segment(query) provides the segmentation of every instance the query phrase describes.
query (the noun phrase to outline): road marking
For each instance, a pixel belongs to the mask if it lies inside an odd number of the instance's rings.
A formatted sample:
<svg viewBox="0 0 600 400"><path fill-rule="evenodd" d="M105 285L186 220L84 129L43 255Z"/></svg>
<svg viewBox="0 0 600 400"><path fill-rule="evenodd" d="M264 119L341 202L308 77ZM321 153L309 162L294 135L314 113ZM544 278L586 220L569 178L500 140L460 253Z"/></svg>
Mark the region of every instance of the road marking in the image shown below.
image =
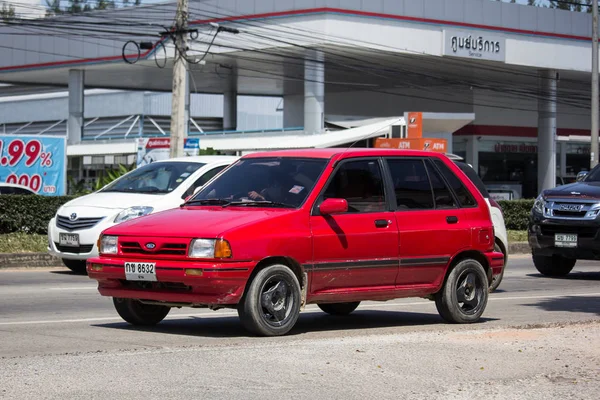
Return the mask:
<svg viewBox="0 0 600 400"><path fill-rule="evenodd" d="M52 320L22 321L6 322L0 322L0 326L32 325L39 324L77 323L82 322L123 321L118 317L104 317L100 318L90 318L74 319ZM521 296L505 297L489 297L489 301L527 300L544 299L552 299L570 297L583 297L600 296L600 291L593 293L566 294L556 295ZM192 318L196 317L211 318L223 316L233 316L238 314L234 311L221 311L219 312L211 312L188 314L178 314L166 316L165 320L173 320L185 318ZM431 304L431 301L420 301L418 302L394 303L372 304L365 304L358 307L359 308L372 309L394 307L399 307L415 305L422 305ZM305 311L318 311L317 305L309 305Z"/></svg>
<svg viewBox="0 0 600 400"><path fill-rule="evenodd" d="M90 287L58 287L48 288L48 290L60 291L77 290L97 290L97 286L94 286Z"/></svg>

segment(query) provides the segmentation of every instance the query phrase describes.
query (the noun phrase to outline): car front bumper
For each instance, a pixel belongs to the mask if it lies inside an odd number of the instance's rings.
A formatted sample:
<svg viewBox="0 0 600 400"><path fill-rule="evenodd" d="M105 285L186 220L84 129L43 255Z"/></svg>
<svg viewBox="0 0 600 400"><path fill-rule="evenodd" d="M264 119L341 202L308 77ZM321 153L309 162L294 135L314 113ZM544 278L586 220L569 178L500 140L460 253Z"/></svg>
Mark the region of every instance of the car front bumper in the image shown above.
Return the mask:
<svg viewBox="0 0 600 400"><path fill-rule="evenodd" d="M157 260L130 259L103 257L88 258L87 265L88 276L98 281L98 289L101 295L105 296L172 303L193 306L228 305L236 304L240 301L251 272L255 265L253 261L224 263ZM157 282L135 281L126 280L124 265L128 261L141 262L151 262L156 263L156 274ZM187 273L190 269L194 273Z"/></svg>
<svg viewBox="0 0 600 400"><path fill-rule="evenodd" d="M565 220L545 218L541 216L534 216L530 218L528 229L528 242L534 254L543 256L560 255L569 258L595 260L600 260L600 239L599 235L600 223L594 220L590 221ZM555 234L577 234L577 247L571 248L555 246Z"/></svg>

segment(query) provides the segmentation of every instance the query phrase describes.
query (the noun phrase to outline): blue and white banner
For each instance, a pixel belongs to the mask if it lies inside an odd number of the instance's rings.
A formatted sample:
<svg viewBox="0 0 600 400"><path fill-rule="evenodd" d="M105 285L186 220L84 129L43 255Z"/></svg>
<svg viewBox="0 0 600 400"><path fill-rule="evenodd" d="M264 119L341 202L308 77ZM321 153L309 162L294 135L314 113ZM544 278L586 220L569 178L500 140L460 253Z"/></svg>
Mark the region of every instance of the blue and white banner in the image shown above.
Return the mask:
<svg viewBox="0 0 600 400"><path fill-rule="evenodd" d="M40 195L55 196L66 194L66 137L40 136L0 135L0 183L7 183L19 185L30 189Z"/></svg>

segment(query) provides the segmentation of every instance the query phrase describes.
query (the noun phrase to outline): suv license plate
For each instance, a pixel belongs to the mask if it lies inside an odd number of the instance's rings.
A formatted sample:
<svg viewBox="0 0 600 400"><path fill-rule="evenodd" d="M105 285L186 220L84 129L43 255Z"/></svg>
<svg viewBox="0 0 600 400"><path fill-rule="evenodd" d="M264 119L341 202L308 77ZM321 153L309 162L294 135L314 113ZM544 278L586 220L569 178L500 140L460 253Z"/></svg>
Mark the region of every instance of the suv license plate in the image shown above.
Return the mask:
<svg viewBox="0 0 600 400"><path fill-rule="evenodd" d="M125 270L126 280L139 281L157 281L155 263L133 262L127 262L124 264Z"/></svg>
<svg viewBox="0 0 600 400"><path fill-rule="evenodd" d="M577 247L577 241L578 237L577 234L557 234L559 233L555 234L555 246L558 247L566 247L573 248Z"/></svg>
<svg viewBox="0 0 600 400"><path fill-rule="evenodd" d="M59 245L63 246L72 247L78 247L80 246L79 241L79 234L63 233L59 233Z"/></svg>

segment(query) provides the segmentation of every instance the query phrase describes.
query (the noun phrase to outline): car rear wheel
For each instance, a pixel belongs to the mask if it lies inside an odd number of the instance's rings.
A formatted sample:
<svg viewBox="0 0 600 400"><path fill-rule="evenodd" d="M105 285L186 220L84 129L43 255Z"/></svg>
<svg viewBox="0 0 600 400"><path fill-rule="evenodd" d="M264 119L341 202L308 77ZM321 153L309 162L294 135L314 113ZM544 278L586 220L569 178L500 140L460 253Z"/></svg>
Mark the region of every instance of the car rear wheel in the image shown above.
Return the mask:
<svg viewBox="0 0 600 400"><path fill-rule="evenodd" d="M351 313L359 306L360 302L348 302L346 303L332 303L318 304L318 307L323 311L331 315L341 316L348 315Z"/></svg>
<svg viewBox="0 0 600 400"><path fill-rule="evenodd" d="M542 275L554 277L559 276L565 276L571 272L574 267L576 263L576 259L571 259L563 257L559 255L545 256L537 255L533 254L533 261L536 268Z"/></svg>
<svg viewBox="0 0 600 400"><path fill-rule="evenodd" d="M441 317L448 322L455 323L473 323L478 321L483 313L486 307L488 299L488 279L484 269L480 263L473 259L466 259L459 262L449 273L443 287L435 296L436 307Z"/></svg>
<svg viewBox="0 0 600 400"><path fill-rule="evenodd" d="M80 260L62 259L63 264L68 268L75 273L80 274L82 275L87 274L86 267L86 260Z"/></svg>
<svg viewBox="0 0 600 400"><path fill-rule="evenodd" d="M499 286L503 278L504 271L506 267L507 263L506 262L506 255L502 250L500 246L496 243L494 249L494 251L503 253L505 261L504 262L504 267L502 270L501 274L498 275L492 278L492 281L489 287L489 291L490 293L495 291Z"/></svg>
<svg viewBox="0 0 600 400"><path fill-rule="evenodd" d="M297 277L286 265L271 265L259 271L251 282L244 297L238 305L238 314L243 325L247 330L262 336L275 336L287 334L294 326L299 316L301 300L301 289Z"/></svg>
<svg viewBox="0 0 600 400"><path fill-rule="evenodd" d="M113 301L115 308L120 316L127 322L134 325L147 326L156 325L164 319L170 311L170 307L159 305L144 304L137 300L131 299L113 298Z"/></svg>

